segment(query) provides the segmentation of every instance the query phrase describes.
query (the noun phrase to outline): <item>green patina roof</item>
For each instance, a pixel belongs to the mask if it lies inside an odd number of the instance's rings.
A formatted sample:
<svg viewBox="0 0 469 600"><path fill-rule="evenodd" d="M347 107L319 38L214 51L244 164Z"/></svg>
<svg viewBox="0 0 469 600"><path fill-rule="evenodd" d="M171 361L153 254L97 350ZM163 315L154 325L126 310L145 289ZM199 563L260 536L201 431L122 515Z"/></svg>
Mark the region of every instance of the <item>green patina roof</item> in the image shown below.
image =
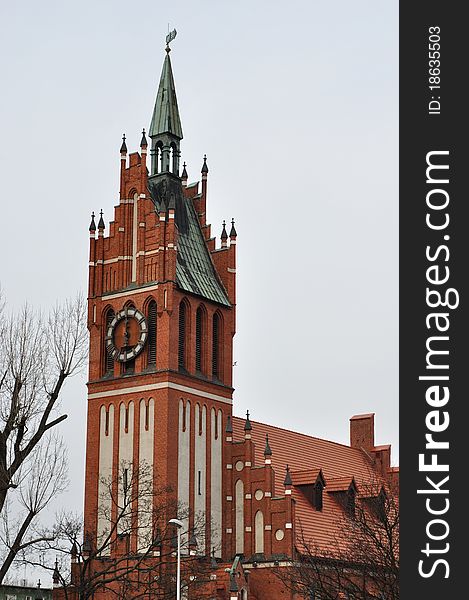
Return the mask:
<svg viewBox="0 0 469 600"><path fill-rule="evenodd" d="M211 301L231 307L226 291L217 274L211 259L192 200L184 198L180 178L168 172L150 178L148 182L149 190L157 211L175 209L175 220L178 230L176 274L176 284L183 291L200 296ZM149 133L152 138L165 134L169 134L180 139L183 137L169 52L167 51L163 66Z"/></svg>
<svg viewBox="0 0 469 600"><path fill-rule="evenodd" d="M187 220L186 227L179 227L176 273L176 280L178 287L185 291L198 295L226 306L230 306L226 291L217 276L202 234L195 210L190 200L184 200ZM176 215L176 224L178 219Z"/></svg>
<svg viewBox="0 0 469 600"><path fill-rule="evenodd" d="M154 137L161 134L170 133L182 140L183 136L181 123L179 115L176 93L169 53L167 53L164 62L154 109L149 132L150 137Z"/></svg>
<svg viewBox="0 0 469 600"><path fill-rule="evenodd" d="M158 212L162 210L166 212L172 207L175 212L175 221L178 229L176 275L176 284L182 290L226 306L231 306L225 289L216 272L200 226L196 211L190 198L184 198L180 180L171 174L163 174L149 180L149 190Z"/></svg>

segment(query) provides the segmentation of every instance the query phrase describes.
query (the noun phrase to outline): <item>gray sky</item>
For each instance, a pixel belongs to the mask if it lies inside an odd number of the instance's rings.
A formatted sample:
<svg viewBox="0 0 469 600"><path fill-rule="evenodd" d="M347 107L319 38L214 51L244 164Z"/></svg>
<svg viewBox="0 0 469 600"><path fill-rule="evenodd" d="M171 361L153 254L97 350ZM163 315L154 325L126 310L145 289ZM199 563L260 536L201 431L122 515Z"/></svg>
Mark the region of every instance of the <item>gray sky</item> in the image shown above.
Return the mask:
<svg viewBox="0 0 469 600"><path fill-rule="evenodd" d="M130 152L138 150L141 130L149 126L164 54L164 40L168 24L179 31L171 55L184 134L181 158L187 162L190 182L199 179L203 153L207 153L209 170L208 220L219 237L222 219L235 217L238 234L238 332L235 339L235 415L250 410L252 418L347 444L349 416L362 412L376 412L377 443L393 443L393 463L397 463L398 425L398 132L398 3L372 0L300 1L162 1L82 0L0 2L1 119L0 170L2 185L2 257L0 281L11 308L27 302L46 308L62 298L87 290L88 228L91 210L103 209L108 222L118 201L119 151L123 131ZM70 444L72 485L62 502L80 511L82 504L86 401L85 374L68 385L62 404L70 417L62 429Z"/></svg>

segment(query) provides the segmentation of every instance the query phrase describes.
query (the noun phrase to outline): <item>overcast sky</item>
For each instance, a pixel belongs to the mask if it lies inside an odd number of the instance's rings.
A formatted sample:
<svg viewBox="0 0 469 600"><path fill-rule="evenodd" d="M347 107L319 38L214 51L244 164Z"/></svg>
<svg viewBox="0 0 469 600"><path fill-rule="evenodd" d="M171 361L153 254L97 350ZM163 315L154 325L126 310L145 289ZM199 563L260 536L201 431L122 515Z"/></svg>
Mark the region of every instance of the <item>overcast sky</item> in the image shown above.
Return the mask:
<svg viewBox="0 0 469 600"><path fill-rule="evenodd" d="M171 55L183 130L182 159L188 163L189 181L199 180L203 154L208 156L208 220L219 237L222 220L235 217L238 234L238 270L234 413L241 416L248 408L254 419L348 444L348 417L361 412L376 412L377 444L393 443L393 464L397 464L398 424L398 28L398 3L373 0L207 1L49 0L0 1L1 92L0 97L0 173L2 185L1 285L12 309L26 302L45 308L82 290L86 294L89 214L102 208L107 222L113 218L113 206L118 203L119 151L123 131L130 152L138 150L142 127L149 127L164 55L164 39L169 25L179 31ZM62 404L69 417L62 429L70 445L72 484L62 502L80 511L82 507L86 405L85 374L68 385Z"/></svg>

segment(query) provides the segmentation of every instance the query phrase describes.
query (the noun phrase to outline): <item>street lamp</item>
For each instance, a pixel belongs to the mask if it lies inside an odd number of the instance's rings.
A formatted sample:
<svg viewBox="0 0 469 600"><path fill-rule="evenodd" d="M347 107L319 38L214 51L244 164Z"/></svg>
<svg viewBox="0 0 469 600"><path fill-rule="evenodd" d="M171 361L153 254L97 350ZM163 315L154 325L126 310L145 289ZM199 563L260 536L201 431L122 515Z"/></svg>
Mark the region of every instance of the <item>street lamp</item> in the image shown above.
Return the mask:
<svg viewBox="0 0 469 600"><path fill-rule="evenodd" d="M174 518L169 520L169 524L177 526L177 583L176 596L176 600L180 600L181 584L180 566L181 560L181 530L184 526L183 522L178 519Z"/></svg>

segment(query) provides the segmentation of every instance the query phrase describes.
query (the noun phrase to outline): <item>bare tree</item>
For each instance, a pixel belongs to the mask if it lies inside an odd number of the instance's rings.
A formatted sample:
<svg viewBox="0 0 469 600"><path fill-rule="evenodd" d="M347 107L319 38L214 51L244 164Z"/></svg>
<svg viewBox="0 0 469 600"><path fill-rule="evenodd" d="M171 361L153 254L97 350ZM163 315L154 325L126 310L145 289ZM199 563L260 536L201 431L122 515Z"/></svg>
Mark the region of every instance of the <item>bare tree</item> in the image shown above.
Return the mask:
<svg viewBox="0 0 469 600"><path fill-rule="evenodd" d="M86 306L82 297L55 307L46 318L26 305L19 314L5 315L5 305L0 304L0 542L0 584L18 554L42 537L50 537L50 532L40 532L36 522L38 515L47 505L51 498L66 487L66 457L63 445L54 432L54 428L68 416L59 412L59 400L65 381L82 367L87 355Z"/></svg>
<svg viewBox="0 0 469 600"><path fill-rule="evenodd" d="M331 541L329 549L320 548L301 531L297 547L297 556L289 567L277 569L276 574L291 590L308 598L319 598L323 600L338 600L343 598L361 600L399 600L399 516L397 488L390 484L385 484L373 474L368 482L359 484L359 494L353 512L344 510L343 517L335 524L337 533Z"/></svg>
<svg viewBox="0 0 469 600"><path fill-rule="evenodd" d="M209 591L205 589L210 580L210 572L217 567L216 560L205 557L205 548L199 548L197 540L204 540L205 522L203 515L190 515L187 509L177 504L169 487L155 485L153 470L143 464L137 469L131 464L121 463L117 477L101 480L97 519L98 535L84 531L82 518L67 514L61 514L53 539L39 541L25 559L26 564L42 567L50 571L61 588L65 600L87 600L100 593L121 598L149 596L159 600L173 599L176 585L176 530L167 521L176 515L191 524L189 531L182 532L182 590L197 589L196 598L205 598ZM39 561L33 557L42 556Z"/></svg>

